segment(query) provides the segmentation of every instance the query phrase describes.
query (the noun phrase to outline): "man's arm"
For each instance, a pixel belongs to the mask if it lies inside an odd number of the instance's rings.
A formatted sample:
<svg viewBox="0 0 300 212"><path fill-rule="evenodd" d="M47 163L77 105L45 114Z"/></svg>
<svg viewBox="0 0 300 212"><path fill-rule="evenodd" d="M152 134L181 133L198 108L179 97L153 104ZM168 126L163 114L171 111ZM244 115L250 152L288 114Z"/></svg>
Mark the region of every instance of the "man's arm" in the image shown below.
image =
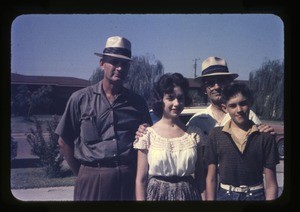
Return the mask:
<svg viewBox="0 0 300 212"><path fill-rule="evenodd" d="M273 200L277 198L278 192L278 185L276 175L276 167L275 167L271 169L270 168L266 168L264 169L265 175L265 181L266 189L265 187L266 195L266 200Z"/></svg>
<svg viewBox="0 0 300 212"><path fill-rule="evenodd" d="M73 173L77 176L79 171L80 165L79 161L74 157L74 146L69 144L72 142L67 142L61 137L59 137L58 142L60 148L64 156L64 158L67 162Z"/></svg>
<svg viewBox="0 0 300 212"><path fill-rule="evenodd" d="M205 190L206 188L206 184L207 168L205 167L205 163L203 159L203 153L202 149L205 147L201 146L203 147L198 148L198 152L197 161L195 167L195 179L197 183L197 186L201 194L201 197L203 201L206 200L206 194Z"/></svg>
<svg viewBox="0 0 300 212"><path fill-rule="evenodd" d="M215 164L212 164L208 165L208 171L206 179L206 200L215 200L216 198L216 194L215 194L217 183L217 174L216 176L217 171L216 171L217 169Z"/></svg>
<svg viewBox="0 0 300 212"><path fill-rule="evenodd" d="M206 143L206 138L202 132L200 134L201 141L200 144L197 149L197 161L195 167L195 179L197 183L197 186L201 194L201 197L203 201L206 200L206 191L205 193L206 185L207 167L206 165L204 153L205 153Z"/></svg>

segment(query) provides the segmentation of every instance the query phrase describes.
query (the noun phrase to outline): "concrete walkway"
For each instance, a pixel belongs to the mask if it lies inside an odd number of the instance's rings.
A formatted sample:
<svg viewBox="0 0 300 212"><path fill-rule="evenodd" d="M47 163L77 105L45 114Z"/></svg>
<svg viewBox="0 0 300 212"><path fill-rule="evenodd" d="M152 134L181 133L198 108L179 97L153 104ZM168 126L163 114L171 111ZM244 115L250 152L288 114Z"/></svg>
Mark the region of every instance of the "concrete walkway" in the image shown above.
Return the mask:
<svg viewBox="0 0 300 212"><path fill-rule="evenodd" d="M37 201L41 202L46 201L73 201L73 193L74 189L73 185L68 187L51 187L47 188L29 189L15 189L11 190L13 196L18 200L27 202L28 201ZM279 187L279 196L281 195L283 187Z"/></svg>
<svg viewBox="0 0 300 212"><path fill-rule="evenodd" d="M11 192L14 197L18 200L23 201L72 201L73 199L73 194L74 188L73 186L70 186L66 187L53 187L45 188L25 189L12 189Z"/></svg>

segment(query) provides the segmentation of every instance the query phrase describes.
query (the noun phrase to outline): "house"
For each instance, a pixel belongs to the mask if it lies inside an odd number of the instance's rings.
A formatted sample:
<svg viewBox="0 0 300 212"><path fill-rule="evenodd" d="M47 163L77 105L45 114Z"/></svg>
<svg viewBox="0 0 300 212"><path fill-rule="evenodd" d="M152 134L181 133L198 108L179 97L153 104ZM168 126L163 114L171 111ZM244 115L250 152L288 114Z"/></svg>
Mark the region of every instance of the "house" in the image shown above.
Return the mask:
<svg viewBox="0 0 300 212"><path fill-rule="evenodd" d="M53 103L48 112L48 113L61 115L65 108L68 99L73 92L82 88L87 87L91 83L87 80L71 77L47 76L32 76L24 75L13 73L11 73L11 102L17 94L19 90L22 85L26 86L28 90L32 92L36 90L42 86L46 86L48 85L52 87L52 91L50 96L53 101Z"/></svg>

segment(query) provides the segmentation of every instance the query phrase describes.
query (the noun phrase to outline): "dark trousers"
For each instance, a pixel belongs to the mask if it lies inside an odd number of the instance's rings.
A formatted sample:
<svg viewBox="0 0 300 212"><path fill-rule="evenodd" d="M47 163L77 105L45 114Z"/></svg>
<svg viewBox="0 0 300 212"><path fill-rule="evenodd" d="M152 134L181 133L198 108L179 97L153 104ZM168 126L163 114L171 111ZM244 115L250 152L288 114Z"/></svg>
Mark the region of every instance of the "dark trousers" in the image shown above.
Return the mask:
<svg viewBox="0 0 300 212"><path fill-rule="evenodd" d="M92 167L81 165L76 181L74 191L74 201L111 201L126 200L131 201L135 199L135 184L136 170L136 166L132 165L130 166L126 165L122 165L114 167Z"/></svg>

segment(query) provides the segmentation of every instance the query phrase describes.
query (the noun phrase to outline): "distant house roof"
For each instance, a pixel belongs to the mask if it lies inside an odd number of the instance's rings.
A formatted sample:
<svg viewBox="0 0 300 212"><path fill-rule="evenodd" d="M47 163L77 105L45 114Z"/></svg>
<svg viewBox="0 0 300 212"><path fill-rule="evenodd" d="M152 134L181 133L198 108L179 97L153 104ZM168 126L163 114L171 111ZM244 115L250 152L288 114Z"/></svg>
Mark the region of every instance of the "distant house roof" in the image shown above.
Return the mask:
<svg viewBox="0 0 300 212"><path fill-rule="evenodd" d="M59 86L78 87L85 87L91 84L88 80L87 80L71 77L48 76L32 76L24 75L13 73L11 73L11 84L18 84L37 85L52 85Z"/></svg>
<svg viewBox="0 0 300 212"><path fill-rule="evenodd" d="M200 82L192 78L187 78L189 82L189 87L193 88L197 88L200 87Z"/></svg>

